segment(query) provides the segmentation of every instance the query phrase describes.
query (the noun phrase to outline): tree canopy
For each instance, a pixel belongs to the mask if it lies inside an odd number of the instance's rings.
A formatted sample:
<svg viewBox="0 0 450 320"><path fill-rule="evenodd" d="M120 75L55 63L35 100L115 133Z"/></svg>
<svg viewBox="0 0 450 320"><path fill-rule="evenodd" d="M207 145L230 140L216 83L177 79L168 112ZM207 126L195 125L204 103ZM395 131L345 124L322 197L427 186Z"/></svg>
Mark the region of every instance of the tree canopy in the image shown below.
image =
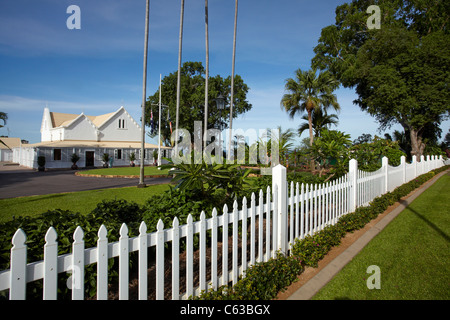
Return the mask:
<svg viewBox="0 0 450 320"><path fill-rule="evenodd" d="M203 126L205 95L205 70L201 62L185 62L181 69L181 86L179 120L179 127L188 130L192 135L194 131L194 121L201 121ZM208 118L208 128L219 128L224 129L228 128L229 111L231 84L231 77L224 78L217 74L215 77L210 77L208 84L209 89ZM170 145L171 129L170 131L169 120L173 123L173 130L175 130L176 102L177 76L178 72L176 71L162 78L162 105L167 105L168 107L162 107L161 122L161 132L162 140L165 145ZM234 84L234 105L233 118L237 118L241 114L250 110L252 106L247 100L248 87L239 75L235 75ZM150 136L156 136L158 132L159 108L158 109L159 97L159 90L149 97L146 106L146 125L151 127L151 113L153 113L153 122L155 130ZM220 93L225 99L225 106L224 110L218 110L215 102Z"/></svg>
<svg viewBox="0 0 450 320"><path fill-rule="evenodd" d="M419 156L423 154L427 142L424 138L425 131L431 126L436 127L450 116L449 70L450 64L450 39L447 26L450 9L449 2L424 0L401 1L381 0L376 2L380 9L380 29L369 29L367 23L370 14L366 13L367 7L374 1L364 1L356 0L348 4L344 4L336 8L336 24L323 28L318 44L314 49L316 56L312 59L313 66L330 71L345 87L355 88L358 97L354 102L364 111L375 117L382 129L390 128L395 122L403 126L405 132L409 132L412 150L410 154Z"/></svg>

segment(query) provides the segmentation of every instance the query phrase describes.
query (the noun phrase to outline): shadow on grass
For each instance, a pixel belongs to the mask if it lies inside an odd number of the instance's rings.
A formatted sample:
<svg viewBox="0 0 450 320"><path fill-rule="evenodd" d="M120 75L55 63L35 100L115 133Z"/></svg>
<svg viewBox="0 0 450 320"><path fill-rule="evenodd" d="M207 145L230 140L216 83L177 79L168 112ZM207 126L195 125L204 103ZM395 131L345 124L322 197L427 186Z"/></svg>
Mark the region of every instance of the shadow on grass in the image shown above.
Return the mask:
<svg viewBox="0 0 450 320"><path fill-rule="evenodd" d="M22 204L29 203L37 201L48 200L59 198L68 195L65 193L60 193L60 194L42 195L38 195L34 197L33 196L29 197L25 197L28 198L30 199L21 198L18 198Z"/></svg>
<svg viewBox="0 0 450 320"><path fill-rule="evenodd" d="M403 200L398 201L405 206L405 209L407 209L414 213L415 215L421 219L426 223L433 229L448 242L450 242L450 237L437 226L421 214L415 210L413 208L409 207L407 201Z"/></svg>

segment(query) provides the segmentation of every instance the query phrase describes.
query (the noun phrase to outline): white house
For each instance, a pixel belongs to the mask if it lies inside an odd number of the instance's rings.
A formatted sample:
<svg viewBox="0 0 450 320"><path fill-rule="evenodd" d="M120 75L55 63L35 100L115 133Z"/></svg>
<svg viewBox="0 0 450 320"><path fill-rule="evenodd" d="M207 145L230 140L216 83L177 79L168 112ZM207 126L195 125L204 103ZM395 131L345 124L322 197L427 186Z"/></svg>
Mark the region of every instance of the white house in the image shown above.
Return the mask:
<svg viewBox="0 0 450 320"><path fill-rule="evenodd" d="M136 159L134 163L139 166L141 159L141 127L122 106L114 112L97 116L91 116L83 114L71 114L51 112L46 106L44 110L41 127L41 143L24 145L13 149L13 161L27 167L36 168L38 156L45 156L46 161L45 168L68 168L72 166L71 158L74 153L79 156L78 167L101 167L103 163L102 158L105 153L112 157L112 166L130 166L130 155L134 153ZM153 157L153 152L158 150L158 145L145 143L144 161L146 165L152 165L157 161ZM170 158L170 148L161 146L162 157Z"/></svg>
<svg viewBox="0 0 450 320"><path fill-rule="evenodd" d="M13 158L13 148L18 147L20 147L22 143L20 138L19 138L0 137L0 161L10 162Z"/></svg>

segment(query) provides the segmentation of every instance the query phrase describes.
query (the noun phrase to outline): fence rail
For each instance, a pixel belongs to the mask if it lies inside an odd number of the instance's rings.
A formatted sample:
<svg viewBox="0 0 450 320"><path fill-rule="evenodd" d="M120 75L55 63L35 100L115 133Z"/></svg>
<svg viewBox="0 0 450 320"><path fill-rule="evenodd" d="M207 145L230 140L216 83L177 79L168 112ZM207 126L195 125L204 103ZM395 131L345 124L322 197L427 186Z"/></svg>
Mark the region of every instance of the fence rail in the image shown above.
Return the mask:
<svg viewBox="0 0 450 320"><path fill-rule="evenodd" d="M108 243L106 227L102 225L98 231L97 247L85 249L84 231L78 226L73 235L72 253L58 256L57 232L51 226L45 235L44 260L27 264L26 234L19 228L13 236L9 270L0 271L0 291L9 289L9 299L14 300L26 300L26 284L43 278L43 300L57 300L58 273L72 272L68 285L72 291L72 299L81 300L85 298L85 265L97 264L96 296L98 300L108 299L108 260L118 258L119 278L118 291L119 299L129 300L130 268L130 253L137 252L138 260L138 299L148 299L148 288L149 248L155 249L156 281L152 284L156 291L156 299L164 299L166 282L171 282L171 298L175 300L187 298L209 288L217 289L219 285L235 284L250 266L258 262L263 262L275 256L278 250L287 254L295 239L311 235L328 225L336 223L341 216L354 211L356 207L366 205L375 198L424 173L444 165L442 157L427 157L418 162L414 156L412 164L407 164L403 156L399 167L390 167L387 157L382 159L382 168L374 172L359 171L356 160L350 161L348 174L332 182L316 185L287 183L285 167L279 165L273 169L272 188L268 187L265 195L260 189L258 201L253 193L249 202L244 197L240 211L236 200L231 211L225 204L221 216L215 208L210 219L202 212L199 221L194 221L190 214L186 225L180 225L177 217L173 221L172 228L165 229L162 221L158 221L157 232L147 233L146 223L141 223L138 236L129 238L127 225L123 224L119 231L120 235L119 242ZM165 279L165 264L171 252L171 279ZM181 263L185 263L185 289L180 290ZM181 253L180 244L181 239L186 243L185 260L180 260ZM194 237L198 237L198 252L194 253ZM208 257L211 262L207 263L207 243L210 243ZM195 256L199 261L194 264Z"/></svg>

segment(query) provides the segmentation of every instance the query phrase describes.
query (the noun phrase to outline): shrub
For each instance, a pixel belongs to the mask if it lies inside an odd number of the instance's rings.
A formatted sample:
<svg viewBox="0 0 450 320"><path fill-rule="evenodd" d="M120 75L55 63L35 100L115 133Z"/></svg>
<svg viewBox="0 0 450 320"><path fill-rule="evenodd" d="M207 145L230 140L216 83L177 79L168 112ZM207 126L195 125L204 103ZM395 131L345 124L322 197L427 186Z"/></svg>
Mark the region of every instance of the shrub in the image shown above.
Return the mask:
<svg viewBox="0 0 450 320"><path fill-rule="evenodd" d="M216 207L219 212L221 211L224 203L224 190L217 190L204 199L197 193L190 190L183 190L171 188L166 192L148 199L144 205L142 217L146 223L148 228L148 232L156 231L156 226L160 218L163 222L165 228L171 228L174 217L178 218L180 225L185 224L190 213L192 216L194 221L198 221L202 210L204 211L207 217L211 217L213 208ZM228 204L229 208L232 208L232 204L229 200Z"/></svg>
<svg viewBox="0 0 450 320"><path fill-rule="evenodd" d="M245 272L245 277L241 277L235 286L231 287L227 286L222 286L216 291L211 290L202 292L200 296L192 299L207 300L267 300L275 298L279 291L291 284L304 269L300 262L297 258L288 256L278 253L276 258L270 258L267 262L255 264Z"/></svg>
<svg viewBox="0 0 450 320"><path fill-rule="evenodd" d="M39 167L44 167L46 163L46 159L45 156L38 156L37 162Z"/></svg>
<svg viewBox="0 0 450 320"><path fill-rule="evenodd" d="M128 225L135 223L141 223L144 209L136 203L127 201L123 199L117 199L113 200L104 200L97 204L96 208L90 213L95 219L99 219L103 221L122 223L126 223Z"/></svg>

